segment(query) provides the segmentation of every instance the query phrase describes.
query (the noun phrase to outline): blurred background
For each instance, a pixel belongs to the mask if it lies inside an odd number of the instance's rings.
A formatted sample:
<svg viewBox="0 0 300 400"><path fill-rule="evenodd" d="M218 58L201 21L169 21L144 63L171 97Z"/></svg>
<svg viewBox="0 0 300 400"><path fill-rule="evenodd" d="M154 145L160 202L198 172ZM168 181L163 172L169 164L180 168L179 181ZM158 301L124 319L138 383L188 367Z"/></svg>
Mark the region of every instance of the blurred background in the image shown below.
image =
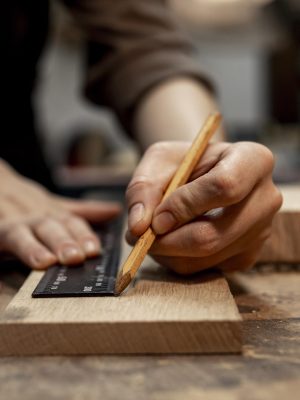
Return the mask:
<svg viewBox="0 0 300 400"><path fill-rule="evenodd" d="M264 143L275 152L277 161L275 176L276 182L300 182L300 0L168 0L168 5L176 15L182 27L194 40L197 57L203 69L209 72L217 87L219 103L226 123L226 132L229 140L252 140ZM35 105L38 110L39 124L44 135L45 150L48 161L56 172L56 179L63 184L72 181L72 175L79 179L105 179L106 171L112 168L119 179L131 172L138 159L138 152L110 112L91 105L82 96L84 56L84 41L81 33L63 7L52 1L52 33L39 67L40 83L35 92Z"/></svg>

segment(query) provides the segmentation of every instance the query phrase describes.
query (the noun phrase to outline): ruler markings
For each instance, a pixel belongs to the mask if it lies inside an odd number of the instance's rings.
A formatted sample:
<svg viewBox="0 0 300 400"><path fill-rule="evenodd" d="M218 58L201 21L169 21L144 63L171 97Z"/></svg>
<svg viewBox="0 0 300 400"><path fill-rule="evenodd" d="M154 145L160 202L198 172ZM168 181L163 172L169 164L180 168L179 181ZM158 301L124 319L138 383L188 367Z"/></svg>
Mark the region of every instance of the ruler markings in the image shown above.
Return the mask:
<svg viewBox="0 0 300 400"><path fill-rule="evenodd" d="M49 268L44 275L32 294L33 298L46 297L66 297L89 296L99 296L114 295L115 282L118 270L120 251L120 244L122 228L122 220L120 217L118 220L102 226L95 231L101 238L103 249L103 254L98 258L86 260L82 265L69 267L58 265Z"/></svg>

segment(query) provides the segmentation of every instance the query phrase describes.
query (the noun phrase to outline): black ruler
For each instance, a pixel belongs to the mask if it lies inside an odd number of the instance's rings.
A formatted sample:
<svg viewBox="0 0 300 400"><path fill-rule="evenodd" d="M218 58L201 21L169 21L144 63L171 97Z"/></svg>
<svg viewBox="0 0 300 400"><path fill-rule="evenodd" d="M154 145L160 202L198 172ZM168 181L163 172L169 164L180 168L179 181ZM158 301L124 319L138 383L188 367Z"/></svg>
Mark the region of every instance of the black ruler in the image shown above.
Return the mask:
<svg viewBox="0 0 300 400"><path fill-rule="evenodd" d="M119 265L120 248L120 244L122 228L122 218L105 225L102 225L95 230L100 237L103 249L102 255L97 258L87 260L81 265L69 267L58 265L49 268L44 275L32 294L33 298L48 297L69 297L92 296L103 296L114 295L115 283Z"/></svg>

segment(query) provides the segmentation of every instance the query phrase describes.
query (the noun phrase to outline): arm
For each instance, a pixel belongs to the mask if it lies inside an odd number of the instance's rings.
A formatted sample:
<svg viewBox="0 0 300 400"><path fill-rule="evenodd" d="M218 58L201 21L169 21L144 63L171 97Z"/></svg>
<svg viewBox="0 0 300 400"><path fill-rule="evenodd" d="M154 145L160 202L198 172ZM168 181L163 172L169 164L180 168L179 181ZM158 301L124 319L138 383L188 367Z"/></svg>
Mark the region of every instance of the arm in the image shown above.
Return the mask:
<svg viewBox="0 0 300 400"><path fill-rule="evenodd" d="M136 138L143 148L156 141L171 138L185 138L189 135L195 135L201 123L211 109L216 107L212 95L213 88L210 80L193 57L194 49L190 42L180 30L165 1L157 0L146 1L136 0L125 0L114 2L107 0L65 0L77 21L82 27L87 37L88 45L88 57L85 88L85 94L95 104L112 108L116 113L128 133ZM175 131L175 124L170 128L166 123L170 116L174 118L174 111L180 115L184 97L187 101L187 106L183 113L183 117ZM153 116L157 123L153 126Z"/></svg>
<svg viewBox="0 0 300 400"><path fill-rule="evenodd" d="M133 121L136 109L148 92L170 78L181 76L190 76L200 84L208 84L191 57L191 46L178 30L163 1L155 0L149 2L137 0L124 0L116 2L109 0L64 0L87 34L89 45L88 68L86 82L86 95L96 103L113 108L127 129L134 135ZM57 261L70 264L82 261L84 258L98 254L100 250L100 244L85 220L97 222L115 215L120 208L112 204L77 202L59 198L35 183L25 179L16 173L4 162L0 162L1 183L0 196L0 251L13 253L33 268L44 268Z"/></svg>
<svg viewBox="0 0 300 400"><path fill-rule="evenodd" d="M178 29L163 1L124 0L120 2L79 0L73 2L76 6L75 13L80 16L90 41L90 67L87 79L86 92L89 98L96 103L114 108L128 132L137 138L143 148L148 149L136 170L127 191L129 214L129 226L128 239L132 244L136 237L142 234L150 224L160 236L151 250L154 257L160 262L181 273L190 273L217 265L223 268L247 268L255 262L263 242L269 234L273 217L280 206L283 199L271 180L274 161L271 152L263 146L253 143L243 143L231 144L222 142L210 145L189 183L176 191L159 206L162 194L188 146L209 112L217 107L211 93L211 85L191 56L191 46ZM154 144L158 140L169 140L173 141ZM180 139L189 142L173 142ZM205 214L211 209L210 215Z"/></svg>
<svg viewBox="0 0 300 400"><path fill-rule="evenodd" d="M282 198L272 181L272 173L274 162L271 152L263 146L253 143L241 143L231 144L222 142L223 132L217 132L214 138L219 143L210 145L204 157L199 164L190 182L179 189L159 206L161 196L181 159L190 144L186 142L173 142L179 140L191 141L209 113L217 108L215 101L208 90L192 79L178 78L162 84L148 93L137 109L135 123L138 138L144 148L150 147L142 159L128 188L127 195L129 214L129 230L127 234L128 241L133 244L150 224L159 237L151 248L151 254L157 261L182 274L190 274L206 268L218 267L226 271L250 268L255 262L264 242L270 233L273 216L281 206ZM152 144L160 140L170 140L166 142ZM205 212L210 211L210 215Z"/></svg>
<svg viewBox="0 0 300 400"><path fill-rule="evenodd" d="M141 101L136 110L134 127L135 127L136 136L143 149L145 149L155 142L166 140L192 140L204 123L208 115L219 108L212 94L205 86L193 79L186 77L178 77L162 83L153 89ZM221 128L214 136L213 140L218 141L224 139L224 135Z"/></svg>

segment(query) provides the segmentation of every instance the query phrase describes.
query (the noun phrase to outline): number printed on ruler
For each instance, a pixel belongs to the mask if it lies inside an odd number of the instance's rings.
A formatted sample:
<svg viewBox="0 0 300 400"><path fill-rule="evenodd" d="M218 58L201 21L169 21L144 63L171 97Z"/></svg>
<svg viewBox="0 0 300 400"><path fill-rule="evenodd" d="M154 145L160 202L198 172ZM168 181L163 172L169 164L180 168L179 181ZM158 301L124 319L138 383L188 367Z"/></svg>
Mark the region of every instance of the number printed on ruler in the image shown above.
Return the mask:
<svg viewBox="0 0 300 400"><path fill-rule="evenodd" d="M97 264L95 268L95 272L98 274L95 277L95 285L96 287L100 287L102 286L105 275L105 264L103 263L99 264ZM103 258L104 260L104 257Z"/></svg>
<svg viewBox="0 0 300 400"><path fill-rule="evenodd" d="M52 284L51 286L51 290L57 290L62 282L66 282L67 281L67 277L66 273L67 269L66 267L61 267L61 269L59 270L55 280Z"/></svg>
<svg viewBox="0 0 300 400"><path fill-rule="evenodd" d="M97 257L85 260L85 262L77 266L67 267L58 264L48 269L35 289L32 295L34 297L60 297L110 295L114 295L115 282L118 270L120 249L121 227L121 219L111 223L97 232L102 241L103 253Z"/></svg>

